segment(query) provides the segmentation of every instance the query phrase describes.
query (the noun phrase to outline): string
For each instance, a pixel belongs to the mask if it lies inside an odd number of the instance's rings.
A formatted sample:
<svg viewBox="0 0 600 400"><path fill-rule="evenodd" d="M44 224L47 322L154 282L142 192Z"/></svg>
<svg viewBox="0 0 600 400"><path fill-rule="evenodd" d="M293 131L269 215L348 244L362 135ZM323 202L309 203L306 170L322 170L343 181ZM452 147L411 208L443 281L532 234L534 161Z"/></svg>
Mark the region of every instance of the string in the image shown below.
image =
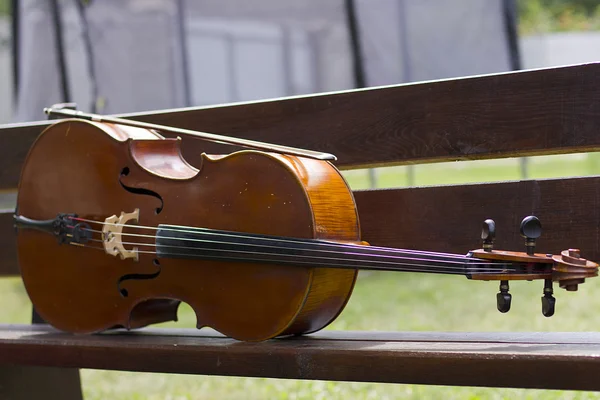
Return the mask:
<svg viewBox="0 0 600 400"><path fill-rule="evenodd" d="M442 262L445 264L457 264L461 265L460 269L464 269L465 263L480 266L492 266L496 267L503 266L509 266L512 264L497 262L489 262L469 259L465 257L461 261L435 260L424 258L419 258L396 256L392 256L373 254L347 253L341 253L347 255L355 255L369 257L382 257L394 260L424 261L433 263L438 262ZM124 245L141 246L153 246L159 248L170 247L168 248L211 251L223 251L246 254L265 254L277 256L304 257L309 257L317 259L341 259L333 257L323 257L309 256L280 253L251 252L238 250L209 248L201 248L185 246L157 245L149 243L135 242L127 242L120 242ZM196 242L200 242L212 244L224 244L240 246L248 246L253 247L279 249L277 246L259 245L250 243L235 243L202 239L161 237L161 240L171 240ZM126 236L145 237L155 239L157 236L139 234L125 233L121 233L122 236ZM340 252L318 249L311 249L307 251L323 252L336 254L340 254ZM373 260L369 260L370 263L385 263L393 265L399 265L397 263ZM308 249L296 248L285 248L285 250L291 251L295 250L300 251L305 251ZM353 259L342 259L346 261L356 262L361 260ZM90 229L86 230L101 234L101 231ZM185 252L171 255L190 255ZM444 266L432 266L430 267L441 268ZM427 264L417 264L424 267ZM96 241L104 242L101 239Z"/></svg>
<svg viewBox="0 0 600 400"><path fill-rule="evenodd" d="M437 266L429 264L419 264L414 262L422 261L431 262L431 260L405 257L394 257L386 256L394 260L411 260L411 263L405 262L402 265L413 267L429 267L431 273L431 269L444 270L444 272L457 271L464 273L464 270L484 272L474 267L487 266L497 268L501 266L510 265L498 262L469 263L465 261L459 263L445 260L444 264L452 263L456 264L460 264L460 267L451 267L447 265ZM205 251L235 253L242 254L275 256L284 257L301 257L307 259L316 260L323 264L327 260L339 261L349 263L354 263L361 261L354 258L348 259L344 258L298 255L283 253L269 253L227 249L209 247L200 249ZM164 248L181 249L198 250L197 247L175 245L156 245L151 243L131 242L120 242L124 245L155 247L158 249ZM397 267L395 268L385 268L398 270L398 263L374 260L368 262L383 265L389 265ZM204 242L212 244L233 244L229 242L221 242L202 240ZM172 252L164 255L178 256L191 255L188 253L177 253ZM517 271L504 268L503 270L494 269L495 273L502 272ZM260 245L256 245L244 243L243 246L261 247ZM143 236L151 238L156 238L153 236L147 235L131 234L138 236ZM177 240L179 239L166 237L162 240ZM104 243L104 240L90 239L94 241ZM97 233L102 233L100 231L89 229L91 231ZM201 258L208 258L205 254L198 257ZM466 264L473 264L470 268L466 268ZM221 257L221 259L230 259L233 257ZM275 261L272 259L268 260L260 259L262 261ZM291 250L305 250L296 248ZM367 267L360 267L363 269L370 269ZM277 247L269 246L268 247L277 249ZM326 251L332 254L336 252ZM374 256L368 254L365 256ZM334 265L342 265L340 264L331 264ZM150 252L154 254L157 252Z"/></svg>
<svg viewBox="0 0 600 400"><path fill-rule="evenodd" d="M457 275L468 275L471 273L475 273L479 275L496 275L505 272L512 272L506 269L490 271L481 271L480 269L467 266L463 268L453 267L449 267L443 273ZM361 268L354 267L343 264L335 263L321 262L318 267L335 267L349 269L361 269L384 270L388 270L397 271L397 269L384 267L370 268L369 267ZM422 269L409 267L403 272L435 272L430 269ZM84 245L76 243L71 243L71 244L86 248L92 248L98 250L104 250L103 247ZM298 264L314 266L314 262L306 262L294 260L293 264ZM149 254L156 255L159 253L155 251L149 251L139 250L136 252L143 254ZM231 260L231 258L224 256L210 256L209 259L214 259ZM265 259L255 258L250 261L271 261L273 260ZM175 256L178 255L186 255L186 253L170 253L169 255ZM94 239L89 239L96 242L103 242L102 240ZM415 267L424 266L428 265L424 265L414 264ZM150 244L140 244L143 245L152 245ZM257 253L249 253L253 255ZM497 264L489 264L493 266Z"/></svg>
<svg viewBox="0 0 600 400"><path fill-rule="evenodd" d="M452 253L435 252L403 249L398 249L374 246L365 246L353 244L340 243L314 239L305 239L303 240L291 238L285 238L273 236L256 236L266 240L294 243L309 243L311 240L314 244L322 246L335 246L355 248L357 247L388 252L402 252L420 254L427 254L445 256L464 259L464 256ZM212 230L205 228L179 227L174 230L170 224L171 228L161 227L156 227L128 224L111 223L79 218L71 218L75 220L103 225L110 225L151 230L160 230L187 233L197 233L197 230L205 230L207 234L219 234L234 237L248 238L250 234Z"/></svg>
<svg viewBox="0 0 600 400"><path fill-rule="evenodd" d="M282 243L303 244L308 244L321 247L326 246L340 248L348 248L361 251L362 255L366 255L366 253L378 251L388 253L399 253L421 255L428 255L434 257L452 258L464 263L465 256L451 253L433 252L413 250L388 248L384 247L355 245L311 239L300 240L292 238L284 238L229 232L212 230L204 228L196 228L184 227L175 229L164 227L152 227L139 225L110 223L80 218L71 218L75 220L103 225L110 225L150 230L159 230L183 233L189 233L198 234L200 229L204 235L217 235L221 236L246 239L251 238ZM145 237L156 238L152 235L148 235L128 233L121 233L121 235L141 237ZM182 238L177 239L182 240L196 241L200 239ZM474 265L479 261L473 261ZM102 233L96 230L91 231Z"/></svg>
<svg viewBox="0 0 600 400"><path fill-rule="evenodd" d="M228 231L217 231L204 228L178 227L168 226L151 227L136 225L103 222L80 218L72 219L102 225L109 225L142 229L157 230L181 233L189 233L197 235L207 235L230 238L254 239L260 241L272 241L313 246L319 244L341 248L360 249L362 253L351 253L319 249L291 248L285 248L288 250L321 252L369 257L389 258L395 261L402 260L408 260L412 261L402 263L404 270L419 272L440 272L465 274L465 272L473 272L495 274L517 270L498 269L498 267L512 264L496 262L479 262L465 256L443 253L438 253L418 251L407 251L385 248L375 248L389 254L433 255L438 258L444 258L448 255L454 259L460 259L460 261L436 260L402 256L391 256L379 254L367 253L361 250L374 248L374 246L346 245L334 242L330 243L321 243L315 240L280 239L279 237L232 233ZM291 264L314 264L316 259L322 266L353 267L348 265L362 261L355 258L351 259L335 257L325 257L310 255L278 253L253 252L241 250L214 248L202 248L183 246L158 245L132 242L124 242L123 245L132 245L156 247L158 249L164 248L198 250L202 251L235 253L245 255L251 255L255 258L246 261L267 261L274 262L273 257L293 257L297 259ZM246 246L262 248L280 249L280 247L261 244L217 241L202 239L161 237L160 240L172 240L241 246ZM375 260L371 260L367 262L379 264L377 268L371 268L363 266L356 266L361 269L374 269L399 270L397 267L399 263ZM231 260L236 258L230 256L219 256L202 254L198 258L211 258ZM145 237L157 239L155 235L149 235L119 232L124 236ZM193 254L172 252L164 255L168 256L194 256ZM481 266L495 267L493 271L482 271ZM159 254L155 251L141 251L142 253ZM446 264L461 264L458 268L449 266ZM418 260L430 263L431 264L417 264ZM91 229L86 229L100 234L104 232ZM258 256L270 256L270 259L258 258ZM298 256L310 261L298 261ZM428 269L421 270L413 267L427 267ZM430 265L441 262L446 265Z"/></svg>

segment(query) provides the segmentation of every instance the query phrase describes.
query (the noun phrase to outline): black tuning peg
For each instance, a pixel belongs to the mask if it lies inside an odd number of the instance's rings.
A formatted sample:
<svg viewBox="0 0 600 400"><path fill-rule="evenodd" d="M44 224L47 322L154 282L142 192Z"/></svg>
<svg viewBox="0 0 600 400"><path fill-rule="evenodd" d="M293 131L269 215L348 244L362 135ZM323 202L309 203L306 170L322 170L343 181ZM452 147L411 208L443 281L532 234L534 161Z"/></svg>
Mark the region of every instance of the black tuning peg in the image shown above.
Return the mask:
<svg viewBox="0 0 600 400"><path fill-rule="evenodd" d="M483 249L486 251L493 251L493 242L495 238L496 234L495 222L491 219L486 219L483 224L482 229L481 238L483 241Z"/></svg>
<svg viewBox="0 0 600 400"><path fill-rule="evenodd" d="M554 315L555 309L556 300L553 296L552 279L546 279L545 281L543 294L545 295L541 298L542 304L542 314L546 317L550 317Z"/></svg>
<svg viewBox="0 0 600 400"><path fill-rule="evenodd" d="M522 220L520 227L520 231L521 235L526 239L525 243L526 249L527 254L533 255L535 251L536 241L541 235L542 229L540 220L534 216L528 216Z"/></svg>
<svg viewBox="0 0 600 400"><path fill-rule="evenodd" d="M505 313L509 311L511 306L512 295L509 292L509 285L507 280L500 281L500 291L497 295L497 308L501 313Z"/></svg>

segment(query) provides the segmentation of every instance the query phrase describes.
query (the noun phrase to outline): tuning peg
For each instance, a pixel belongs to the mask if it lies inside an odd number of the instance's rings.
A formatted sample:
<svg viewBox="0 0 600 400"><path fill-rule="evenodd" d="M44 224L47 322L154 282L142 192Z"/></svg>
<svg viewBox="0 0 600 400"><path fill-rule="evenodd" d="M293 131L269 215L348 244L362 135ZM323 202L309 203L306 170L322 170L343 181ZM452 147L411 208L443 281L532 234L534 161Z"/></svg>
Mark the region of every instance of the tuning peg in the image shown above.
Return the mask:
<svg viewBox="0 0 600 400"><path fill-rule="evenodd" d="M505 313L509 311L511 306L512 295L509 292L509 285L507 280L500 281L500 293L497 293L497 308L501 313Z"/></svg>
<svg viewBox="0 0 600 400"><path fill-rule="evenodd" d="M545 281L543 293L545 295L541 298L542 304L542 314L546 317L550 317L554 315L555 309L556 299L551 295L553 294L552 281L551 279L546 279Z"/></svg>
<svg viewBox="0 0 600 400"><path fill-rule="evenodd" d="M520 232L522 237L526 238L525 244L526 248L527 255L533 255L535 251L536 241L541 235L542 229L540 220L534 216L528 216L522 220L520 227Z"/></svg>
<svg viewBox="0 0 600 400"><path fill-rule="evenodd" d="M491 219L486 219L483 224L482 229L481 238L483 241L483 249L488 252L493 250L493 242L495 238L496 232L495 222Z"/></svg>

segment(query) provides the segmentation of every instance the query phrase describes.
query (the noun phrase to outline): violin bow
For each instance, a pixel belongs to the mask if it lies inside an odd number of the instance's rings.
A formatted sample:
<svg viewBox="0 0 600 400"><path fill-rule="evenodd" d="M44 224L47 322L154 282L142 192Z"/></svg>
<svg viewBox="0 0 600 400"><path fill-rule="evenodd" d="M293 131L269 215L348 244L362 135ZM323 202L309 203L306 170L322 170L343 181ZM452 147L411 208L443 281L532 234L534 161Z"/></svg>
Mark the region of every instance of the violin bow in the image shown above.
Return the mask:
<svg viewBox="0 0 600 400"><path fill-rule="evenodd" d="M50 116L58 116L76 118L92 121L106 123L111 123L172 133L174 134L194 137L221 144L234 145L266 151L284 154L300 156L325 161L334 161L338 158L333 154L268 143L232 137L210 133L156 124L138 121L115 117L106 116L78 111L69 106L62 104L57 104L48 108L44 108L44 112Z"/></svg>

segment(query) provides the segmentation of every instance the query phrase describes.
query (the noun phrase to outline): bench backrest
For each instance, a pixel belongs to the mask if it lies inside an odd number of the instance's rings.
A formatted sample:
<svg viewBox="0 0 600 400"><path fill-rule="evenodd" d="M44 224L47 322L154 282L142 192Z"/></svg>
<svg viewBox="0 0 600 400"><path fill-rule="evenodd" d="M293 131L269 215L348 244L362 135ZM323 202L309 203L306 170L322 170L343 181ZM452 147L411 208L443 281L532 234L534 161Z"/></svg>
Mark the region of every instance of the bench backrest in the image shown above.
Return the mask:
<svg viewBox="0 0 600 400"><path fill-rule="evenodd" d="M337 166L341 169L448 161L596 151L600 150L600 63L367 89L229 105L131 114L124 117L150 122L329 152L338 156ZM557 252L569 247L581 247L585 259L600 260L598 199L600 177L587 177L498 183L383 190L355 191L364 239L374 245L465 253L480 246L479 233L483 219L493 218L502 231L496 241L497 247L523 251L523 240L518 233L519 222L526 215L535 214L543 221L544 233L538 247L541 252ZM0 190L13 190L17 187L21 165L35 138L49 122L0 127ZM18 274L11 209L0 212L0 275ZM198 140L183 138L184 156L193 164L197 162L201 153L231 152L231 148Z"/></svg>

